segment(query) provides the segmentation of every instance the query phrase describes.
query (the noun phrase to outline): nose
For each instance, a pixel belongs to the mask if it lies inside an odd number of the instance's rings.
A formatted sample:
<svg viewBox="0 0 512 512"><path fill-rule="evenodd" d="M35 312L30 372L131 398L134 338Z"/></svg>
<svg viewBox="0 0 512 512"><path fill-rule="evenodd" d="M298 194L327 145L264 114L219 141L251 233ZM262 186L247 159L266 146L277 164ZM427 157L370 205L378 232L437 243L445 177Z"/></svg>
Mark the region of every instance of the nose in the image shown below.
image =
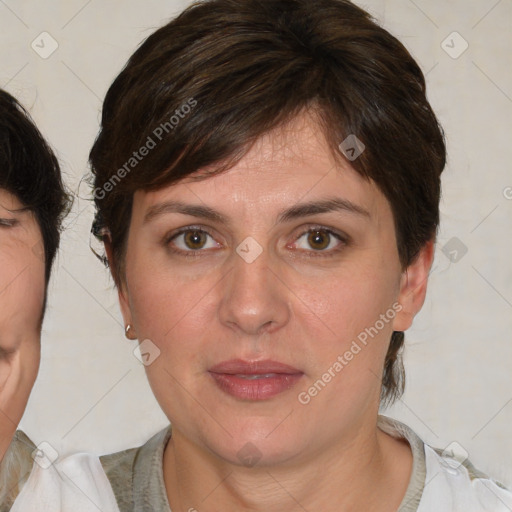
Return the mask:
<svg viewBox="0 0 512 512"><path fill-rule="evenodd" d="M225 325L238 330L241 334L256 335L273 332L286 325L290 318L289 291L279 276L277 266L266 249L253 260L244 258L243 253L234 252L232 256L233 268L225 278L219 308L220 321Z"/></svg>

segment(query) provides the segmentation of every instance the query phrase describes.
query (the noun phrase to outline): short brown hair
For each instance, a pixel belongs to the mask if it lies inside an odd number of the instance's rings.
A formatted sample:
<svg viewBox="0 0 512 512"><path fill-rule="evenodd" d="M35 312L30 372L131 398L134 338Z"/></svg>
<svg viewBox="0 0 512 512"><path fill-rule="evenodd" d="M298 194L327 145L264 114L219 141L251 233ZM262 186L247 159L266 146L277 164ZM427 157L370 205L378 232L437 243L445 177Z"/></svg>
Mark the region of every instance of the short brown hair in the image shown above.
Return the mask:
<svg viewBox="0 0 512 512"><path fill-rule="evenodd" d="M225 171L238 162L260 136L290 120L304 109L314 109L335 158L344 159L338 145L352 134L367 148L351 165L361 175L374 181L390 202L394 217L400 261L404 269L413 262L422 247L436 236L439 220L440 176L445 164L446 152L443 132L427 100L424 75L405 47L366 12L347 0L206 0L194 3L173 20L152 34L132 56L107 93L103 108L101 130L90 154L94 183L94 196L98 214L93 229L98 234L101 227L109 228L115 265L112 270L117 286L123 278L124 254L134 191L153 190L170 185L204 167L215 166L211 172L201 174L198 179ZM404 375L400 354L404 339L404 332L394 332L385 362L382 399L389 403L403 393ZM142 158L138 149L146 148Z"/></svg>

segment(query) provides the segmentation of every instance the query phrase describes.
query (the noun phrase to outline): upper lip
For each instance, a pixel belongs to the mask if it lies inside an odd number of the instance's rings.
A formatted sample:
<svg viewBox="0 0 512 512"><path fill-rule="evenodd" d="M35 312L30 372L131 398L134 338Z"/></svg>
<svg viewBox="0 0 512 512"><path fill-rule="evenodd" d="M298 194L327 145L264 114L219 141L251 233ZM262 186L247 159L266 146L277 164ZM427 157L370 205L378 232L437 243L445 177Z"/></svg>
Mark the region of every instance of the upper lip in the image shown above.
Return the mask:
<svg viewBox="0 0 512 512"><path fill-rule="evenodd" d="M235 374L241 374L254 375L275 373L278 374L296 374L303 373L298 369L286 364L271 360L253 361L247 361L239 359L234 359L222 362L212 367L209 371L214 373Z"/></svg>

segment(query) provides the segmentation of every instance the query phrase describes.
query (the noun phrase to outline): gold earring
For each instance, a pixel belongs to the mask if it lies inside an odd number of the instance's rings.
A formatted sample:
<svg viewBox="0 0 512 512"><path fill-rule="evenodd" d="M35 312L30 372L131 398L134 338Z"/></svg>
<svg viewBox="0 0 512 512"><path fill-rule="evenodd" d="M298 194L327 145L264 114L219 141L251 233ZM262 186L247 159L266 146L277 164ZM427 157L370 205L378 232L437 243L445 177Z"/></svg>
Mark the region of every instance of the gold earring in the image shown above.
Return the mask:
<svg viewBox="0 0 512 512"><path fill-rule="evenodd" d="M136 338L137 337L132 334L129 333L132 331L132 327L131 324L127 324L125 328L125 337L131 340L135 340Z"/></svg>

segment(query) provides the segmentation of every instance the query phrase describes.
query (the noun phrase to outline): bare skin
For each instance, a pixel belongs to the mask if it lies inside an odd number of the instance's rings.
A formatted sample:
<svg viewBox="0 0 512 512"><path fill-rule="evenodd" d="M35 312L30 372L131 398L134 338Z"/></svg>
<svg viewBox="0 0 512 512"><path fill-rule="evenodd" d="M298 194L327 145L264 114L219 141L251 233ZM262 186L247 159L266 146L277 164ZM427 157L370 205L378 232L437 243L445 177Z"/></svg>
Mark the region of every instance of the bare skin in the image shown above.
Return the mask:
<svg viewBox="0 0 512 512"><path fill-rule="evenodd" d="M24 412L39 369L40 353L40 336L45 286L45 273L44 252L41 232L34 214L25 208L15 196L0 188L0 461L5 454Z"/></svg>
<svg viewBox="0 0 512 512"><path fill-rule="evenodd" d="M399 263L391 206L375 184L364 180L347 164L336 164L314 119L304 113L287 126L263 136L237 165L223 174L198 182L184 181L157 191L135 193L127 246L124 275L118 290L123 317L139 340L149 340L161 353L145 370L154 394L173 426L173 435L164 452L163 468L168 500L173 511L217 511L286 512L307 510L385 512L396 511L406 491L412 469L412 455L408 443L391 438L376 427L384 359L393 330L407 330L423 304L434 245L430 241L406 272ZM239 399L220 389L209 371L215 363L236 358L253 361L271 359L298 368L303 375L291 388L265 400ZM393 304L401 306L379 331L306 405L298 400L299 393L307 391L349 348L358 335L393 308ZM346 208L279 220L279 213L301 203L342 198ZM170 201L209 207L227 217L227 222L173 212L161 204ZM262 253L249 264L235 249L249 236L260 245ZM240 450L248 446L258 454L256 465L240 457ZM111 248L107 242L107 253L113 265ZM189 227L188 236L177 232Z"/></svg>

